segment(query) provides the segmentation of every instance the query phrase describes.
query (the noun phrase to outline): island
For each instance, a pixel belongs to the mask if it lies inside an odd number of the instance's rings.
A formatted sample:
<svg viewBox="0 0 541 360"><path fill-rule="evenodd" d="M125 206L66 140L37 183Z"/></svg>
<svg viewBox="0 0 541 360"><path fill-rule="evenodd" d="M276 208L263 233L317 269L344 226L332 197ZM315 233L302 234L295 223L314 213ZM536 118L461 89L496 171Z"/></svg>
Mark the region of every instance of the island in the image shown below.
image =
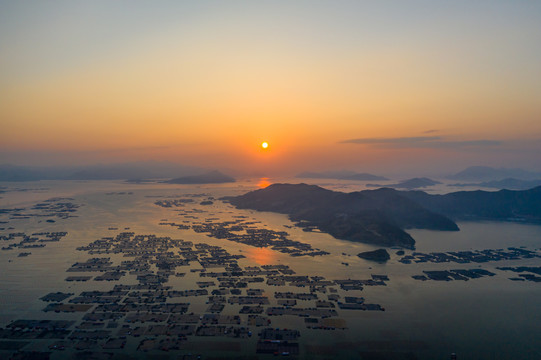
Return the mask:
<svg viewBox="0 0 541 360"><path fill-rule="evenodd" d="M482 220L515 221L535 223L541 223L541 187L520 191L503 190L495 192L480 191L456 192L443 195L432 195L422 191L399 191L388 188L347 193L332 191L315 185L299 184L272 184L266 188L253 191L240 196L221 198L239 208L288 214L291 220L308 230L316 229L329 234L338 239L367 243L387 247L396 246L413 249L416 241L404 230L413 228L446 231L459 231L455 220Z"/></svg>
<svg viewBox="0 0 541 360"><path fill-rule="evenodd" d="M367 260L379 262L385 262L390 259L390 256L388 252L384 249L379 249L372 251L362 252L356 255L360 258Z"/></svg>
<svg viewBox="0 0 541 360"><path fill-rule="evenodd" d="M385 188L369 191L347 193L331 191L315 185L299 184L273 184L266 188L250 192L241 196L222 198L238 208L277 212L287 214L300 226L307 228L316 228L333 236L338 239L368 243L386 247L397 246L408 248L414 248L415 240L403 229L414 228L453 231L457 231L458 227L451 219L426 209L414 201L403 196L399 191Z"/></svg>
<svg viewBox="0 0 541 360"><path fill-rule="evenodd" d="M425 177L422 178L414 178L410 179L394 184L385 185L375 184L367 184L366 187L385 187L405 189L410 189L408 190L414 189L428 187L436 185L442 183Z"/></svg>
<svg viewBox="0 0 541 360"><path fill-rule="evenodd" d="M513 178L507 178L502 180L489 181L478 183L461 183L451 184L448 186L462 187L466 187L471 186L480 187L501 189L518 190L525 190L533 188L541 185L541 179L535 180L524 180Z"/></svg>

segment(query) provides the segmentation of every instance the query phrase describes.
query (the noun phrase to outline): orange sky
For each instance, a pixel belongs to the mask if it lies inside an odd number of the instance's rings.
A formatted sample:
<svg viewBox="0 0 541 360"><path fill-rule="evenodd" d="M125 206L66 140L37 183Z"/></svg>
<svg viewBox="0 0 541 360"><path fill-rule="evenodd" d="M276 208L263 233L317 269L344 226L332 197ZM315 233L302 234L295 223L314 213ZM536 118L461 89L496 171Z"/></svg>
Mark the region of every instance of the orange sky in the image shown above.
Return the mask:
<svg viewBox="0 0 541 360"><path fill-rule="evenodd" d="M0 72L1 162L32 161L32 153L51 153L50 163L64 161L63 153L79 154L87 161L168 160L186 164L251 170L294 171L311 167L361 169L401 165L407 160L457 163L467 153L471 160L493 165L503 160L541 168L541 163L529 154L541 147L541 6L536 2L492 2L481 5L464 1L451 4L428 2L416 9L397 1L389 4L261 1L257 3L208 1L195 4L178 2L148 5L99 2L84 4L57 2L38 4L1 3ZM272 144L268 152L260 152L261 140Z"/></svg>

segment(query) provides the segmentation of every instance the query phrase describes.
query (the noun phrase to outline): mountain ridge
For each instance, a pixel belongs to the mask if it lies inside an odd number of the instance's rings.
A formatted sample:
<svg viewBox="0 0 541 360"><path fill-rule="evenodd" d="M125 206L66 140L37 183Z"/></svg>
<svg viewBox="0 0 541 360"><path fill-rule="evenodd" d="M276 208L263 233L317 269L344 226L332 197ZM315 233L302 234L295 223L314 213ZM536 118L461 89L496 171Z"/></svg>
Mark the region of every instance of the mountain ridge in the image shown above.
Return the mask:
<svg viewBox="0 0 541 360"><path fill-rule="evenodd" d="M303 226L314 226L338 239L357 241L387 246L400 246L413 249L415 241L404 229L417 227L429 229L457 231L458 227L453 221L443 216L430 211L401 195L394 189L385 188L374 190L350 193L337 192L325 189L315 185L299 184L273 184L266 188L253 191L241 196L222 198L238 208L244 208L288 214L292 220L305 222Z"/></svg>
<svg viewBox="0 0 541 360"><path fill-rule="evenodd" d="M533 180L541 178L541 173L529 171L518 168L494 168L486 166L472 166L447 177L448 179L464 181L496 181L508 178L515 178L521 180Z"/></svg>
<svg viewBox="0 0 541 360"><path fill-rule="evenodd" d="M300 226L316 227L338 239L362 242L383 246L399 246L413 249L416 241L404 230L412 228L446 231L458 231L459 229L454 220L484 220L541 222L541 186L533 189L521 191L502 190L497 192L475 191L465 191L439 195L432 195L422 191L400 191L388 188L347 193L332 191L315 185L299 184L273 184L264 189L255 190L239 196L221 198L238 208L282 213L289 215L290 219L299 222Z"/></svg>
<svg viewBox="0 0 541 360"><path fill-rule="evenodd" d="M405 180L395 184L384 185L374 184L367 184L366 187L387 187L392 188L409 189L409 190L418 188L422 188L436 185L442 183L425 177L418 178L413 178Z"/></svg>

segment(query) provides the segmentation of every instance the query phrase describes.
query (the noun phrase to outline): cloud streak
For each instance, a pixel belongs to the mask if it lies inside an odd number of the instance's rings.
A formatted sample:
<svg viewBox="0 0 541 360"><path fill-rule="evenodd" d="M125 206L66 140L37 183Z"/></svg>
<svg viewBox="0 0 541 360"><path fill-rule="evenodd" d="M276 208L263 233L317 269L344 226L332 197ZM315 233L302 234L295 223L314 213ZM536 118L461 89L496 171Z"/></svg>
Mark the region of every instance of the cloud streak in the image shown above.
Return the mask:
<svg viewBox="0 0 541 360"><path fill-rule="evenodd" d="M409 137L387 138L364 138L350 139L339 142L341 143L364 144L412 144L425 142L430 141L436 141L442 138L438 136L421 136L419 137Z"/></svg>
<svg viewBox="0 0 541 360"><path fill-rule="evenodd" d="M344 144L355 144L374 145L378 147L393 148L435 148L439 149L466 148L475 148L496 147L501 145L504 143L499 140L491 140L483 139L459 141L447 140L440 136L419 136L415 137L378 138L363 138L349 139L338 142Z"/></svg>

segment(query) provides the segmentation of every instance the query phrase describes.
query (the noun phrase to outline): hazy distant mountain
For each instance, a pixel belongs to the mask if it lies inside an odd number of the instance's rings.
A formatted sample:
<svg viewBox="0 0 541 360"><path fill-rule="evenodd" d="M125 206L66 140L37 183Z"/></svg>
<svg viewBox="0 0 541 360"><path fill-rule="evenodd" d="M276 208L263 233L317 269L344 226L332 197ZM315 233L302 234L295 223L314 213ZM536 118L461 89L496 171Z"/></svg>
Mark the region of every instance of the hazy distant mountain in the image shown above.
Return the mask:
<svg viewBox="0 0 541 360"><path fill-rule="evenodd" d="M483 166L472 166L474 167L469 167L462 171L448 177L449 179L465 181L493 181L502 180L508 178L512 178L524 180L533 180L541 178L541 173L532 172L521 169L515 169L499 168L499 169Z"/></svg>
<svg viewBox="0 0 541 360"><path fill-rule="evenodd" d="M432 212L403 196L398 191L386 188L377 190L346 193L331 191L314 185L298 184L274 184L266 188L250 192L244 195L225 199L238 208L245 208L289 214L291 219L295 221L307 221L306 226L316 226L322 231L326 232L339 239L364 242L385 246L398 246L413 248L415 242L413 238L402 229L409 228L419 228L441 230L458 230L456 224L444 216Z"/></svg>
<svg viewBox="0 0 541 360"><path fill-rule="evenodd" d="M390 179L380 176L378 176L367 173L355 173L355 174L347 176L342 177L341 179L344 180L349 180L368 181L383 181L388 180Z"/></svg>
<svg viewBox="0 0 541 360"><path fill-rule="evenodd" d="M525 190L533 188L541 185L541 179L537 180L523 180L512 178L509 178L501 180L495 181L491 181L479 183L467 183L451 184L448 186L455 186L459 187L474 186L480 187L501 189L516 190Z"/></svg>
<svg viewBox="0 0 541 360"><path fill-rule="evenodd" d="M297 175L296 174L296 178L305 178L328 179L348 180L369 181L381 181L388 180L387 178L366 173L358 173L351 171L343 170L341 171L335 171L313 172L304 172Z"/></svg>
<svg viewBox="0 0 541 360"><path fill-rule="evenodd" d="M186 176L173 179L164 182L164 183L177 184L202 184L225 183L233 182L237 181L233 178L218 171L212 171L207 173L199 175Z"/></svg>
<svg viewBox="0 0 541 360"><path fill-rule="evenodd" d="M431 186L442 183L428 178L422 178L414 178L406 180L396 184L385 185L373 184L367 184L366 187L387 187L391 188L410 189L414 189L427 187Z"/></svg>
<svg viewBox="0 0 541 360"><path fill-rule="evenodd" d="M121 179L144 178L149 178L153 176L151 170L128 166L116 166L114 167L93 167L80 170L74 172L63 178L69 180L114 180Z"/></svg>
<svg viewBox="0 0 541 360"><path fill-rule="evenodd" d="M502 190L494 192L484 191L464 191L451 193L444 195L430 195L421 191L415 191L401 192L402 195L416 202L429 210L442 214L456 220L504 220L534 222L536 223L541 222L541 186L532 189L516 191L512 190Z"/></svg>
<svg viewBox="0 0 541 360"><path fill-rule="evenodd" d="M7 164L3 165L0 165L0 181L28 181L45 179L49 179L53 174L39 168L30 168L11 165Z"/></svg>
<svg viewBox="0 0 541 360"><path fill-rule="evenodd" d="M46 180L108 180L154 178L165 178L196 174L205 171L200 168L165 162L153 162L139 162L116 164L81 166L49 167L0 165L0 181L23 181Z"/></svg>

